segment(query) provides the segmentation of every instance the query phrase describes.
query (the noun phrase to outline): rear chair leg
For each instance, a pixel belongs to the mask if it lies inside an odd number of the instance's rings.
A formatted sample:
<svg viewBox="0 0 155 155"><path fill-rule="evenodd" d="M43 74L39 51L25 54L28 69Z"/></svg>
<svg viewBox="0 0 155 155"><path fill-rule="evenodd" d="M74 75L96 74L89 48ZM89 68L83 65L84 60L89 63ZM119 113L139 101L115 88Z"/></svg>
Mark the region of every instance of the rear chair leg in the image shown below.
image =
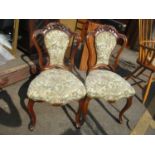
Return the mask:
<svg viewBox="0 0 155 155"><path fill-rule="evenodd" d="M81 121L82 109L82 105L84 101L84 99L82 99L79 101L79 105L78 112L77 110L75 121L76 119L76 128L80 128L81 126Z"/></svg>
<svg viewBox="0 0 155 155"><path fill-rule="evenodd" d="M85 121L87 113L88 113L88 106L90 98L86 97L85 98L79 101L79 107L78 111L76 115L76 127L79 128L80 128L83 122Z"/></svg>
<svg viewBox="0 0 155 155"><path fill-rule="evenodd" d="M132 104L132 97L129 97L127 100L127 102L123 109L120 111L119 118L119 122L122 123L123 121L122 117L125 112L129 109Z"/></svg>
<svg viewBox="0 0 155 155"><path fill-rule="evenodd" d="M35 101L34 101L30 99L29 98L28 105L28 110L30 117L31 121L29 125L29 129L32 131L33 131L36 123L36 116L34 111L33 108Z"/></svg>
<svg viewBox="0 0 155 155"><path fill-rule="evenodd" d="M82 109L83 117L83 121L87 120L86 119L86 117L88 113L88 109L89 101L92 100L88 97L87 96L83 104Z"/></svg>
<svg viewBox="0 0 155 155"><path fill-rule="evenodd" d="M153 72L151 72L149 79L147 84L146 89L143 100L143 104L146 102L149 92L151 85L153 77Z"/></svg>

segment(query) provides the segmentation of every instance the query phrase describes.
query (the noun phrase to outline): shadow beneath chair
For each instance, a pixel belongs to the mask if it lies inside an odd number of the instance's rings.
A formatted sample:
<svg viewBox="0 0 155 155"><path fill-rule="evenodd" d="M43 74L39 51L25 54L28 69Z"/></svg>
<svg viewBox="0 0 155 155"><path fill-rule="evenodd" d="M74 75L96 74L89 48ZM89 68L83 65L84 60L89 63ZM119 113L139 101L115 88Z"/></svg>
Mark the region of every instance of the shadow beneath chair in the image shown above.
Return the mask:
<svg viewBox="0 0 155 155"><path fill-rule="evenodd" d="M89 120L88 122L88 118L85 122L87 125L91 130L94 134L99 134L100 133L104 135L107 135L107 133L103 128L98 122L98 121L90 111L88 111L88 116L86 117L90 116L89 117L93 122L94 123L95 123L96 128L95 130L92 126L92 122L91 124ZM98 130L99 130L99 131L98 132Z"/></svg>
<svg viewBox="0 0 155 155"><path fill-rule="evenodd" d="M2 99L6 102L8 106L9 112L7 112L1 108L0 109L0 123L6 126L13 127L21 126L21 119L19 113L12 100L10 96L5 90L1 90L0 93L0 99Z"/></svg>
<svg viewBox="0 0 155 155"><path fill-rule="evenodd" d="M114 116L104 105L99 99L95 99L104 110L111 116L113 120L120 124L119 119ZM124 114L123 117L124 118L126 119L126 125L129 130L133 130L132 129L129 124L129 120ZM112 104L109 105L114 108L118 113L121 111L119 110ZM107 104L108 104L108 103L107 102ZM117 104L117 103L116 102L116 104ZM125 102L125 104L126 104L126 103Z"/></svg>
<svg viewBox="0 0 155 155"><path fill-rule="evenodd" d="M116 68L116 73L123 77L125 77L131 74L132 73L128 70L124 69L119 66Z"/></svg>
<svg viewBox="0 0 155 155"><path fill-rule="evenodd" d="M95 99L104 110L112 117L114 121L116 121L118 124L119 122L118 118L116 118L104 105L99 99ZM119 113L118 109L117 109L113 106L111 107L115 108L115 111L116 109Z"/></svg>
<svg viewBox="0 0 155 155"><path fill-rule="evenodd" d="M34 70L25 58L28 57L26 55L22 55L21 58L26 64L27 62L27 64L29 67L30 76L28 80L21 86L18 92L19 97L20 99L20 103L25 112L29 115L26 104L25 105L25 100L27 97L27 91L30 83L35 77L38 73L37 69L35 67L35 70Z"/></svg>
<svg viewBox="0 0 155 155"><path fill-rule="evenodd" d="M27 97L27 93L28 87L30 83L33 78L32 77L28 79L20 88L18 92L18 95L20 99L20 102L21 106L26 113L29 114L27 108L25 101L25 99L29 98Z"/></svg>
<svg viewBox="0 0 155 155"><path fill-rule="evenodd" d="M83 122L87 125L87 129L88 128L93 132L91 133L96 134L100 133L105 135L107 134L106 132L98 122L94 116L93 116L91 112L88 112L88 116L86 117L88 117L92 120L90 121L88 121L87 118L85 122ZM75 117L76 112L72 106L68 104L62 107L62 108L65 113L69 119L72 123L75 128L76 128L75 123L75 118L72 118L70 114L71 111L74 115ZM76 129L75 131L73 130L74 131L70 133L76 133L80 134L80 130L79 132L80 129ZM92 126L92 122L91 121L93 121L94 125L95 123L96 128L95 130ZM65 131L64 135L66 133ZM83 127L82 125L81 128ZM70 129L69 132L71 131ZM68 134L68 131L67 132Z"/></svg>
<svg viewBox="0 0 155 155"><path fill-rule="evenodd" d="M63 133L60 135L81 135L81 131L79 129L73 130L74 129L69 129L67 130Z"/></svg>
<svg viewBox="0 0 155 155"><path fill-rule="evenodd" d="M62 108L64 112L67 116L71 122L74 127L76 127L75 122L75 118L72 118L70 114L71 111L75 116L76 112L72 107L72 106L68 104L64 106L62 106ZM69 111L70 111L70 112L69 113Z"/></svg>

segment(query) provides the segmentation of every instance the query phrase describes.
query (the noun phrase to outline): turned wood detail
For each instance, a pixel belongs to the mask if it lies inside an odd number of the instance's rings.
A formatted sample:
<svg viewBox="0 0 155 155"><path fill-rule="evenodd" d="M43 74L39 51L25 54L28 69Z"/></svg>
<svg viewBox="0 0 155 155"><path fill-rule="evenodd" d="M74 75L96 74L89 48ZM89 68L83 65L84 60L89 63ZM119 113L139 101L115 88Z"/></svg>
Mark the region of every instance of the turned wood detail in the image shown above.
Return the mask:
<svg viewBox="0 0 155 155"><path fill-rule="evenodd" d="M142 98L142 102L143 104L146 103L153 80L155 80L155 76L154 78L153 75L155 72L155 31L154 27L155 21L154 19L140 19L139 22L139 53L138 57L137 62L139 65L126 79L130 79L131 78L135 83L135 85L139 86L139 87L143 92L145 89L144 95ZM142 85L142 83L139 83L138 80L139 79L141 75L147 76L146 87ZM148 75L144 74L145 71L150 71L146 74Z"/></svg>

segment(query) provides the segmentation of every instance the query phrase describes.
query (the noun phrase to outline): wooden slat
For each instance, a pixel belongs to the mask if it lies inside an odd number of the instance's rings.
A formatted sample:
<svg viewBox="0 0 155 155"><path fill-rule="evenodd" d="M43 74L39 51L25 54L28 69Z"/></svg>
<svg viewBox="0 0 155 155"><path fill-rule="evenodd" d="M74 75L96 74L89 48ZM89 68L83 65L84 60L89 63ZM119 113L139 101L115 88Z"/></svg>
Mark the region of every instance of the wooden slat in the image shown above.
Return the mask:
<svg viewBox="0 0 155 155"><path fill-rule="evenodd" d="M10 69L0 73L0 79L6 78L8 81L3 87L5 87L9 85L13 84L30 76L30 67L28 65L20 65L22 66L13 67L15 68L10 68ZM35 65L33 64L31 64L31 67L34 68L35 68Z"/></svg>
<svg viewBox="0 0 155 155"><path fill-rule="evenodd" d="M88 54L88 50L86 45L85 43L84 47L81 59L80 68L80 70L86 71L88 67L87 68ZM94 22L89 22L88 28L88 32L92 31L100 25L102 24L92 23ZM94 53L92 61L92 64L94 64L96 60L96 57L95 53ZM92 48L95 48L93 46L94 40L92 39L90 39L90 43L92 44Z"/></svg>

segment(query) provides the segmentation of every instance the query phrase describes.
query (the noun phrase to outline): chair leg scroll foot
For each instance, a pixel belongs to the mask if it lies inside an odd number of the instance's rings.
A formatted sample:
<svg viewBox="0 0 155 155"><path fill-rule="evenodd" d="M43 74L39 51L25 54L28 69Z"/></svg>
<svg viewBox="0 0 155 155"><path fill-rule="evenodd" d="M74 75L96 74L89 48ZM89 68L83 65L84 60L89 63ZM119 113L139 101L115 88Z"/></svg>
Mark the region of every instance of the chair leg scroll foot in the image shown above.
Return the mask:
<svg viewBox="0 0 155 155"><path fill-rule="evenodd" d="M121 110L119 116L119 121L121 125L123 121L123 119L122 118L124 113L129 109L132 104L132 97L129 97L127 100L127 102L123 109Z"/></svg>
<svg viewBox="0 0 155 155"><path fill-rule="evenodd" d="M84 99L81 99L79 102L79 108L77 113L76 114L76 119L75 117L76 123L75 124L77 129L80 129L81 125L82 109L82 105L84 101Z"/></svg>
<svg viewBox="0 0 155 155"><path fill-rule="evenodd" d="M33 100L29 99L28 106L28 110L30 117L31 121L28 128L29 128L30 131L33 131L35 127L36 121L36 116L34 111L33 108L35 102Z"/></svg>
<svg viewBox="0 0 155 155"><path fill-rule="evenodd" d="M84 99L80 100L79 104L79 108L77 113L76 116L76 128L78 128L79 129L86 119L86 116L88 112L88 106L90 98L86 97Z"/></svg>

